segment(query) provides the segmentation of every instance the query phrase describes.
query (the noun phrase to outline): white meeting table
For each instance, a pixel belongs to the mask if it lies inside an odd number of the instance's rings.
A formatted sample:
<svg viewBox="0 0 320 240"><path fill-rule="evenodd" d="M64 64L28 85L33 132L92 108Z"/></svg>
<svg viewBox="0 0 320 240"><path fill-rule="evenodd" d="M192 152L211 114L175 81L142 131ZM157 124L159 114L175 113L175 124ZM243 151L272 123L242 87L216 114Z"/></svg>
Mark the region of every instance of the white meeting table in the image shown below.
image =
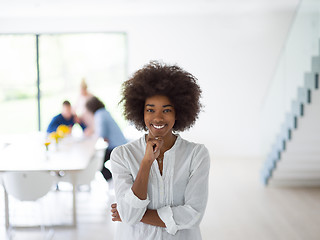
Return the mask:
<svg viewBox="0 0 320 240"><path fill-rule="evenodd" d="M15 137L11 143L0 146L0 172L23 171L42 171L55 172L64 171L65 173L69 173L72 179L73 191L72 190L73 200L72 206L73 208L73 223L69 226L77 227L76 210L76 174L87 167L96 150L95 146L97 142L97 138L93 137L88 137L76 138L71 136L64 138L56 145L55 143L51 143L47 152L44 143L45 138L43 133L35 133L37 134L20 135ZM5 205L5 222L7 229L9 226L9 217L8 194L4 187Z"/></svg>

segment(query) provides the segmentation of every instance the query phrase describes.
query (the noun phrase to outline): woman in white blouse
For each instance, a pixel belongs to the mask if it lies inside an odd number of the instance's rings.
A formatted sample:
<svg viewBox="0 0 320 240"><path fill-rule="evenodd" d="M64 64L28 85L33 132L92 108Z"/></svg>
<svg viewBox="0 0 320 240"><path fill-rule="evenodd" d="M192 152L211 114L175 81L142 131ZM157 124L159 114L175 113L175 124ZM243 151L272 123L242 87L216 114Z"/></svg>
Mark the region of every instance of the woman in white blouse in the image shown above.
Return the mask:
<svg viewBox="0 0 320 240"><path fill-rule="evenodd" d="M120 222L116 234L116 239L124 240L152 240L169 239L194 240L201 239L199 226L205 210L208 196L208 178L210 162L208 151L204 145L190 142L181 138L176 132L185 130L193 126L201 109L200 99L201 95L201 90L197 83L196 77L176 66L171 66L155 62L151 62L135 73L132 78L123 84L123 92L124 116L140 130L146 130L147 134L137 140L114 149L111 156L112 172L114 180L116 199L117 203L111 204L112 220Z"/></svg>

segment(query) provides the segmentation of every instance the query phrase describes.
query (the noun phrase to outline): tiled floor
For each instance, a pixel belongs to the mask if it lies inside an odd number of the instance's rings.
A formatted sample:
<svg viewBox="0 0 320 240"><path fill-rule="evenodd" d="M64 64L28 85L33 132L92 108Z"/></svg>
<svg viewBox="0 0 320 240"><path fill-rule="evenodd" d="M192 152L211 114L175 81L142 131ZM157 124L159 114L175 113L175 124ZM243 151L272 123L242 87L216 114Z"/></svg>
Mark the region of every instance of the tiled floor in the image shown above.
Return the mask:
<svg viewBox="0 0 320 240"><path fill-rule="evenodd" d="M201 225L201 229L204 240L289 240L320 240L320 230L320 188L278 188L264 187L259 180L260 159L239 159L213 158L211 167L210 180L210 191L207 209ZM81 191L78 197L78 228L54 229L53 240L104 240L113 239L116 224L111 221L109 205L114 201L114 195L108 190L109 186L99 174L97 179L93 182L91 192ZM34 206L27 203L20 203L12 201L12 220L15 219L16 223L24 223L39 220L39 215L45 216L44 221L58 223L71 221L71 191L61 191L51 193ZM24 240L32 240L45 239L45 234L38 229L34 230L13 230L13 239ZM1 190L0 197L0 239L6 239L6 234L4 226L3 196ZM43 209L43 214L36 213L38 207Z"/></svg>

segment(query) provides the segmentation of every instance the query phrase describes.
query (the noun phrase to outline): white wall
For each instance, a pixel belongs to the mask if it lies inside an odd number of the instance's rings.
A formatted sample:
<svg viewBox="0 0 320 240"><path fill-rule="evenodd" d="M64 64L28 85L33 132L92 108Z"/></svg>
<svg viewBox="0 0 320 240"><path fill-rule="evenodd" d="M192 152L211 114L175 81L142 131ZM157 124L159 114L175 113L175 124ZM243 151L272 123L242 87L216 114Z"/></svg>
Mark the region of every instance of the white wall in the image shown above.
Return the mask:
<svg viewBox="0 0 320 240"><path fill-rule="evenodd" d="M41 32L79 32L124 31L128 32L129 68L130 74L152 59L161 59L165 62L176 63L198 77L203 93L204 112L200 114L200 119L192 130L181 135L193 141L205 143L214 155L228 155L255 156L260 155L260 107L275 69L276 63L285 39L298 0L288 1L291 4L277 5L247 5L237 8L233 8L228 5L219 5L216 10L213 5L207 5L211 8L202 7L197 9L192 14L192 4L187 11L178 10L177 13L165 14L165 10L152 12L144 11L131 12L127 10L123 13L103 15L103 10L99 9L99 14L77 14L58 14L59 10L49 14L35 11L31 14L26 13L22 16L0 15L0 33Z"/></svg>

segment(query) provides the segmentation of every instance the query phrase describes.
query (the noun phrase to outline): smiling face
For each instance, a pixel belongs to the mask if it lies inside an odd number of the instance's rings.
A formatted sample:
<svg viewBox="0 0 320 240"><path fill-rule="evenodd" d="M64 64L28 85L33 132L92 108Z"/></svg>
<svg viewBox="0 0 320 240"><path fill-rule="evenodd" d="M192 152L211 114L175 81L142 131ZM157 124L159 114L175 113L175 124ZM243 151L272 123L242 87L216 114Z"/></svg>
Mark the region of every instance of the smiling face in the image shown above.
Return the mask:
<svg viewBox="0 0 320 240"><path fill-rule="evenodd" d="M173 105L168 98L168 97L160 95L156 95L146 99L145 103L144 116L144 120L145 124L149 130L150 137L162 137L164 138L172 136L172 129L175 123L176 118L175 117L175 110Z"/></svg>

